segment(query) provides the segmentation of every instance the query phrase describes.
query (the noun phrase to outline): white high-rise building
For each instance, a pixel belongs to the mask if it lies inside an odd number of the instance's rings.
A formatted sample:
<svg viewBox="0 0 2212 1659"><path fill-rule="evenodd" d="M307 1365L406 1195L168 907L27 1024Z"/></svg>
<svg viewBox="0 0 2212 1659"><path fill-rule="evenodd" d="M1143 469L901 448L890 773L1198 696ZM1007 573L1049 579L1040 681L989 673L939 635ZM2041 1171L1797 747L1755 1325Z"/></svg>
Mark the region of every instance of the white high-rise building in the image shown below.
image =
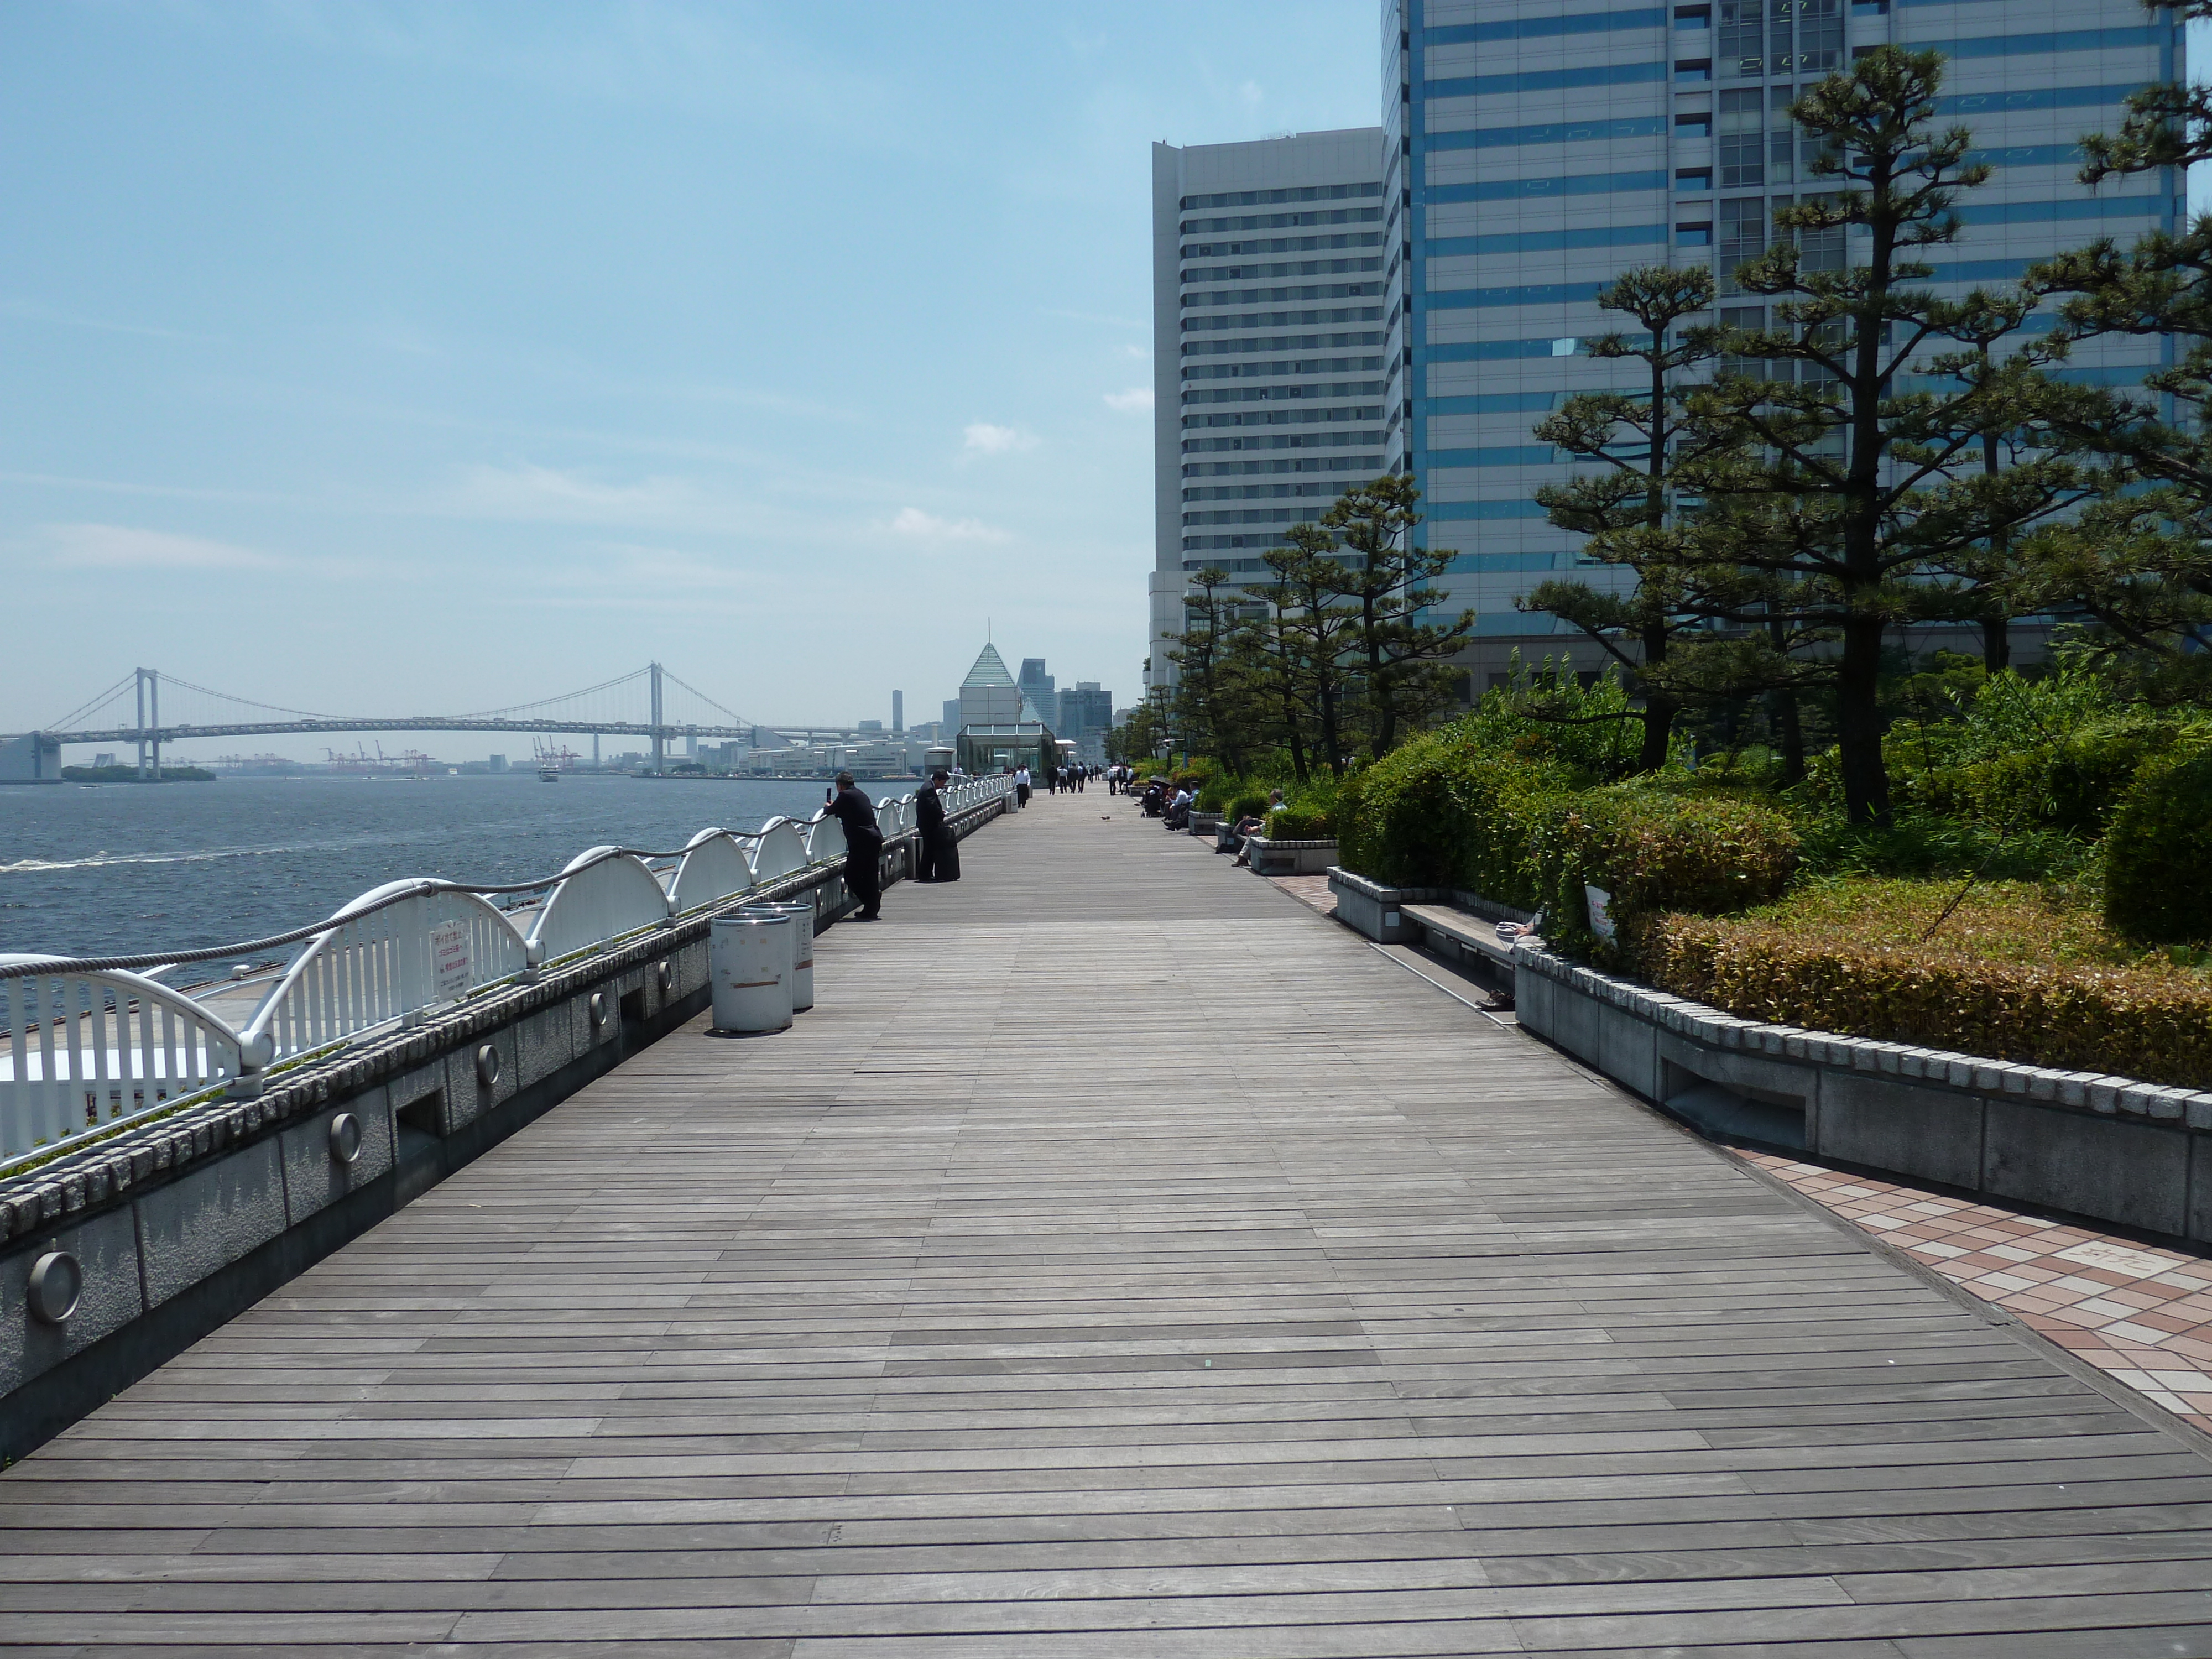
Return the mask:
<svg viewBox="0 0 2212 1659"><path fill-rule="evenodd" d="M1210 565L1244 576L1265 570L1259 556L1292 523L1318 516L1349 484L1377 477L1384 461L1382 131L1364 127L1239 143L1153 149L1156 564L1152 580L1147 687L1173 684L1174 666L1164 655L1184 627L1183 599L1189 574Z"/></svg>

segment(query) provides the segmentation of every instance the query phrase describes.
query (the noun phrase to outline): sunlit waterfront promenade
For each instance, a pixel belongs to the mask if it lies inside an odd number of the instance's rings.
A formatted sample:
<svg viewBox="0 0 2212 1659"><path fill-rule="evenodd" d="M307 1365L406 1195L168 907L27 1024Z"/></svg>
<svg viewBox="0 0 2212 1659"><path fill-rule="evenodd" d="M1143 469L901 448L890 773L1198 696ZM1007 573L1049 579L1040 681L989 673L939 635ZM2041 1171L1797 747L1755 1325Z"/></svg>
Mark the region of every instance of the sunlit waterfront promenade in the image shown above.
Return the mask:
<svg viewBox="0 0 2212 1659"><path fill-rule="evenodd" d="M836 927L819 941L817 1006L787 1034L739 1042L708 1036L704 1015L645 1048L0 1475L0 1639L39 1651L1358 1656L1462 1654L2149 1655L2206 1652L2212 1469L2195 1445L1544 1047L1419 979L1337 924L1097 793L1040 799L971 837L958 885L893 887L880 927Z"/></svg>

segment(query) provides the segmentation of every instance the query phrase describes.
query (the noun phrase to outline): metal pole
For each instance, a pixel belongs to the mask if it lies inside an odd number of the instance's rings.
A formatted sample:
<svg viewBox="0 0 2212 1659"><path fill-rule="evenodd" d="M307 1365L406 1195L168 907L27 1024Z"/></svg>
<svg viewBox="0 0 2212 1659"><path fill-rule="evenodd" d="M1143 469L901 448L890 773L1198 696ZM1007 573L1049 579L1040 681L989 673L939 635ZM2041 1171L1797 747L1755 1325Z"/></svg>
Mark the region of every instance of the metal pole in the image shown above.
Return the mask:
<svg viewBox="0 0 2212 1659"><path fill-rule="evenodd" d="M663 704L662 667L657 661L651 664L651 721L653 728L652 770L655 775L662 775L664 760Z"/></svg>

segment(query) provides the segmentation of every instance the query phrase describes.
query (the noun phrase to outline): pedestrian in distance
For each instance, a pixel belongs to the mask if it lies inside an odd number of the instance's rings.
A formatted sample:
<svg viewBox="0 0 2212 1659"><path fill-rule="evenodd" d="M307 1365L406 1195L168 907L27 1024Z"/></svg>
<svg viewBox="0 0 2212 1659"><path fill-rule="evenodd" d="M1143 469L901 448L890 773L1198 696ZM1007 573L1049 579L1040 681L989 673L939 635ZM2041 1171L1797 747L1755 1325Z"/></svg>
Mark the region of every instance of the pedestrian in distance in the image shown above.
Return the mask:
<svg viewBox="0 0 2212 1659"><path fill-rule="evenodd" d="M1025 809L1032 793L1031 775L1025 764L1017 769L1014 775L1017 810Z"/></svg>
<svg viewBox="0 0 2212 1659"><path fill-rule="evenodd" d="M839 772L826 810L839 819L844 829L847 849L843 876L848 890L862 902L854 919L869 922L879 919L882 896L880 861L884 839L877 823L874 804L856 786L851 772Z"/></svg>
<svg viewBox="0 0 2212 1659"><path fill-rule="evenodd" d="M939 791L949 780L949 775L941 769L933 773L930 781L915 793L917 841L915 878L918 882L933 883L939 880L939 846L945 835L945 815Z"/></svg>

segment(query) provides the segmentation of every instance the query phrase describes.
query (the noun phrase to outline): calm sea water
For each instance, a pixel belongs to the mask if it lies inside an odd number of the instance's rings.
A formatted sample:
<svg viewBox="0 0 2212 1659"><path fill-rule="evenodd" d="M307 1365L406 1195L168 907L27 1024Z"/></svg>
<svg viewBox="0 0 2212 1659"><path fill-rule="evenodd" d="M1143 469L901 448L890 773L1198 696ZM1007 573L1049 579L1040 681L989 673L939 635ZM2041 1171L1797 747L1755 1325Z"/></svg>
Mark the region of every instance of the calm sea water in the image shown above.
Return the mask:
<svg viewBox="0 0 2212 1659"><path fill-rule="evenodd" d="M580 850L607 843L656 850L677 848L704 826L752 830L773 816L810 817L825 798L822 782L683 781L571 775L549 786L528 774L502 777L434 776L425 781L307 778L143 785L0 787L0 951L113 955L210 947L303 926L390 879L422 876L495 884L553 874ZM911 791L911 783L878 785L869 793Z"/></svg>

